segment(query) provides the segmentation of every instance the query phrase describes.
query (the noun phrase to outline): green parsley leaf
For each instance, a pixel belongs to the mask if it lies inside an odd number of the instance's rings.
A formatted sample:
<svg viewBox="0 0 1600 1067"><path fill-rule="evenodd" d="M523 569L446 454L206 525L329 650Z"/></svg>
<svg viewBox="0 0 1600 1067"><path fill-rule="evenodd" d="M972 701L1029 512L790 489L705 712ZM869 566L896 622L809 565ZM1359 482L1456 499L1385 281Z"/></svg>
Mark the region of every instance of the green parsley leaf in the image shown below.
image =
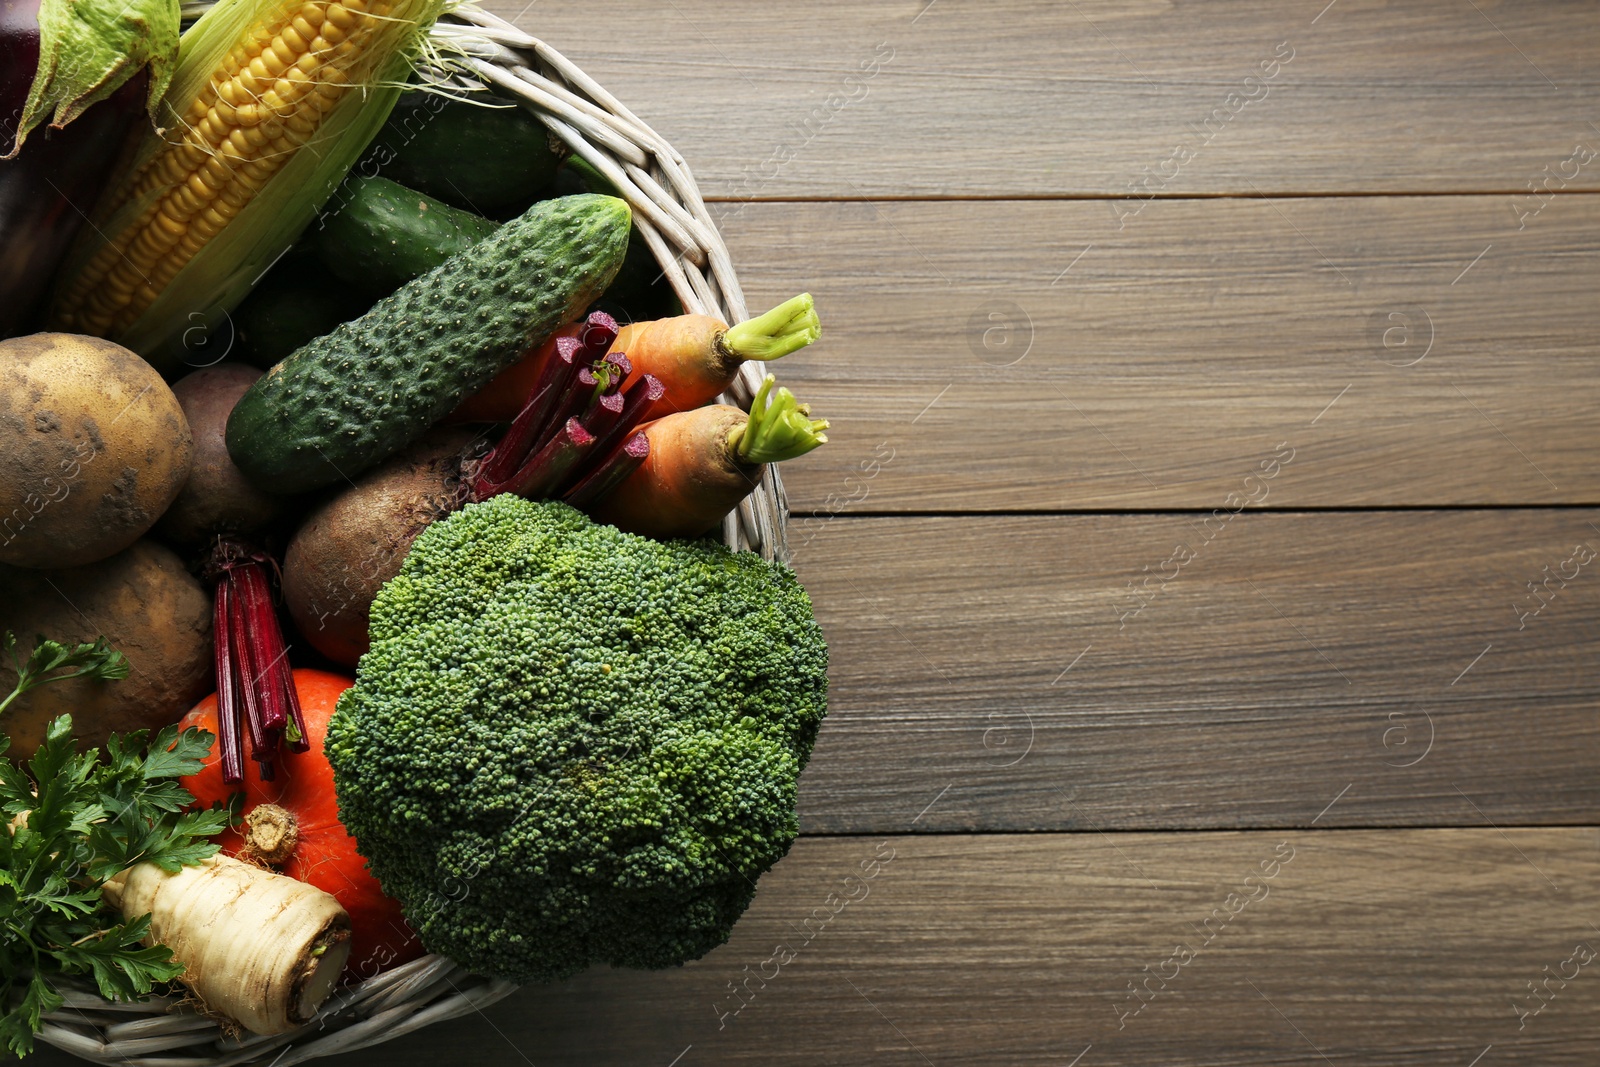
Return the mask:
<svg viewBox="0 0 1600 1067"><path fill-rule="evenodd" d="M38 636L34 650L24 663L17 654L15 634L7 630L0 645L13 661L18 677L12 692L0 701L0 712L4 711L15 699L32 688L45 683L75 677L112 681L127 677L130 668L126 658L102 636L93 642L68 645Z"/></svg>
<svg viewBox="0 0 1600 1067"><path fill-rule="evenodd" d="M98 750L78 753L69 716L49 723L44 741L26 765L0 758L0 1007L0 1044L16 1056L28 1055L44 1018L64 1005L55 985L62 976L91 976L103 997L121 1000L143 997L183 972L166 947L142 944L149 933L149 915L126 921L102 900L103 882L138 862L149 861L169 871L205 860L219 849L212 838L229 824L230 809L187 810L194 800L177 779L198 771L214 740L208 732L167 727L148 740L143 732L108 739L104 758ZM25 663L17 655L15 637L7 631L0 640L0 654L10 655L19 672L14 691L0 703L0 712L28 688L61 678L86 677L110 681L127 676L127 661L104 641L68 645L41 638ZM1 758L10 740L0 734Z"/></svg>

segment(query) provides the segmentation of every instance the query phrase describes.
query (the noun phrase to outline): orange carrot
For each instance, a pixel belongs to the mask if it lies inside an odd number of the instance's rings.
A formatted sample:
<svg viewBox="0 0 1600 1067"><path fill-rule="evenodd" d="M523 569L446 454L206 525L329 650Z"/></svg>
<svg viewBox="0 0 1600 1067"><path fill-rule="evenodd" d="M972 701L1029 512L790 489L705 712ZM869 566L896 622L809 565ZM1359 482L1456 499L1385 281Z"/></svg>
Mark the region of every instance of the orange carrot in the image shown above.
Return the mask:
<svg viewBox="0 0 1600 1067"><path fill-rule="evenodd" d="M820 324L810 294L800 294L763 315L731 327L708 315L690 315L632 324L622 329L610 351L627 354L634 371L628 383L648 372L663 383L667 392L650 414L656 416L701 407L726 390L743 362L750 360L772 361L810 344L820 336Z"/></svg>
<svg viewBox="0 0 1600 1067"><path fill-rule="evenodd" d="M797 403L791 391L780 387L768 401L775 380L768 374L748 413L731 406L713 405L670 414L645 426L649 453L638 467L590 511L595 520L614 525L625 531L661 538L699 536L712 528L756 487L766 463L792 459L826 442L827 421L809 419L809 408Z"/></svg>

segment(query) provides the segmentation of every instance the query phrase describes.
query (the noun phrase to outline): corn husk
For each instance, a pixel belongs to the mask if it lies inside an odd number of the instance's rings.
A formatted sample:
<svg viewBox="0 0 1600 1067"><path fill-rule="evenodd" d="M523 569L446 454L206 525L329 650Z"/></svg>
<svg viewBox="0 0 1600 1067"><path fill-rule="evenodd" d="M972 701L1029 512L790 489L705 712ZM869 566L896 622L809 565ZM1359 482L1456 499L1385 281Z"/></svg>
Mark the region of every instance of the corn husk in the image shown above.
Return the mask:
<svg viewBox="0 0 1600 1067"><path fill-rule="evenodd" d="M220 232L202 247L131 325L110 336L166 371L180 364L196 340L208 341L230 312L319 212L388 117L423 46L427 32L447 0L396 0L395 14L385 20L394 30L377 34L371 44L376 61L324 117L317 131ZM124 170L59 277L57 293L113 235L120 234L172 187L162 185L127 203L116 204L116 186L125 189L146 164L167 148L167 138L241 36L273 11L300 5L301 0L275 0L265 5L252 0L221 0L182 36L178 68L157 112L162 131L147 136L132 154Z"/></svg>

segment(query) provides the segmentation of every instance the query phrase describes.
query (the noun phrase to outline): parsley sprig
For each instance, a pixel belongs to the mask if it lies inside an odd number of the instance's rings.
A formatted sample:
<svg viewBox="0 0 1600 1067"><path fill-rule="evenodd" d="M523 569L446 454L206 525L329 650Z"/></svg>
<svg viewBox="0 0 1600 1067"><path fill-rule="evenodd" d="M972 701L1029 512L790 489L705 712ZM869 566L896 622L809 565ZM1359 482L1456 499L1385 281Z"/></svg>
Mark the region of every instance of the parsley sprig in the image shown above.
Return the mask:
<svg viewBox="0 0 1600 1067"><path fill-rule="evenodd" d="M68 645L39 636L35 648L25 662L16 652L16 637L11 631L5 631L0 641L0 648L12 659L18 678L13 691L0 702L0 714L16 699L31 689L45 683L75 677L83 677L111 681L128 677L129 665L122 653L111 647L104 635L91 643Z"/></svg>
<svg viewBox="0 0 1600 1067"><path fill-rule="evenodd" d="M145 730L109 738L104 751L77 752L70 715L50 722L44 741L26 765L0 757L0 1009L0 1040L14 1056L28 1055L44 1015L64 1005L55 983L63 976L92 976L101 995L118 1001L141 997L183 973L167 947L141 945L149 930L149 915L125 921L101 902L104 881L138 862L151 862L170 872L203 861L218 850L211 838L227 826L228 810L187 811L194 798L176 779L199 772L215 738L205 730L165 727L146 743ZM127 662L103 640L71 647L42 639L26 663L19 662L17 689L0 704L0 711L25 689L58 678L85 676L112 679L127 676ZM8 632L3 645L15 661L14 640ZM10 737L0 736L0 756L10 747Z"/></svg>

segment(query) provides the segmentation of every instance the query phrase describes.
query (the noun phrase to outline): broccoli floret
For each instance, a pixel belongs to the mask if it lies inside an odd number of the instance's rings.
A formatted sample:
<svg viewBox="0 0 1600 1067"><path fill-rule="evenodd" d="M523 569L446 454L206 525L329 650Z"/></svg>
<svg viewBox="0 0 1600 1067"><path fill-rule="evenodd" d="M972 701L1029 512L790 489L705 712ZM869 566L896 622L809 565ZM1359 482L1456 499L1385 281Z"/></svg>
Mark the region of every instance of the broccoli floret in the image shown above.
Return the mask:
<svg viewBox="0 0 1600 1067"><path fill-rule="evenodd" d="M708 542L659 542L598 525L570 507L504 495L465 508L425 531L371 608L371 645L330 726L326 750L334 768L340 816L386 892L398 899L425 946L479 972L519 981L559 979L596 962L647 969L677 965L722 944L754 893L755 879L786 853L796 834L795 788L826 709L826 648L806 593L788 568Z"/></svg>

